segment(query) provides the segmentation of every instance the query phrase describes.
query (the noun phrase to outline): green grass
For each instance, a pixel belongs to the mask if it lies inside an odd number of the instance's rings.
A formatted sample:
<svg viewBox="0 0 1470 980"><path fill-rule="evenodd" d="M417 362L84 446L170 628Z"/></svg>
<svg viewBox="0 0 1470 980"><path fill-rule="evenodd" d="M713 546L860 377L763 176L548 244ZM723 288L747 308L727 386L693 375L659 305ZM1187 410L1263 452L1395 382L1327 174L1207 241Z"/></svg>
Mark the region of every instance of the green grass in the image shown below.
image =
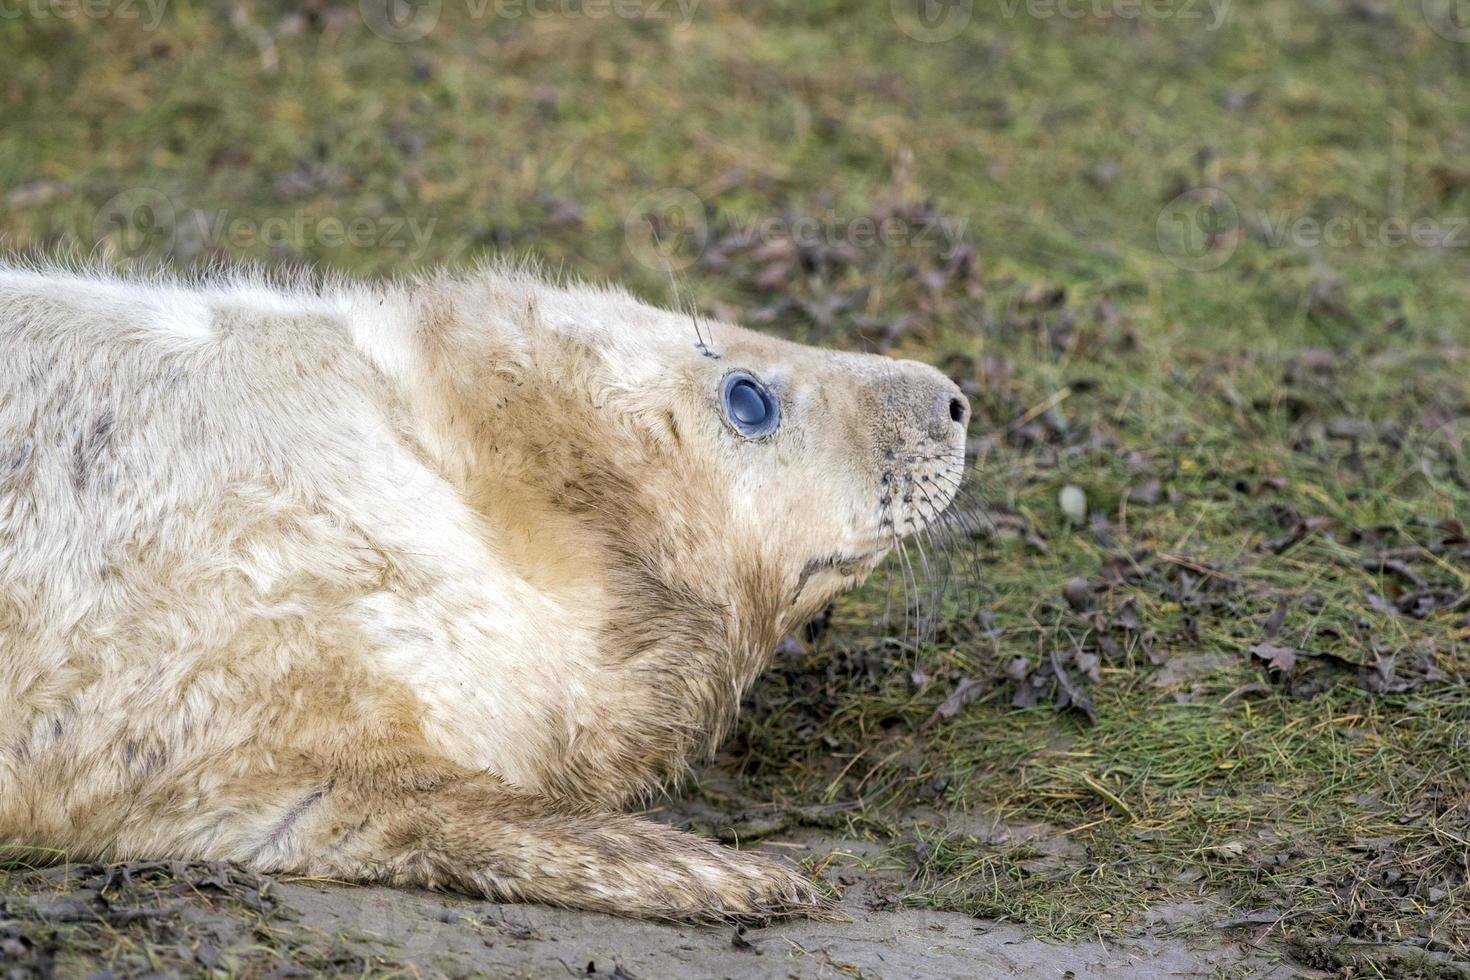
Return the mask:
<svg viewBox="0 0 1470 980"><path fill-rule="evenodd" d="M1119 933L1150 907L1201 894L1282 916L1262 932L1341 970L1321 941L1351 939L1469 955L1466 638L1470 638L1470 554L1447 522L1470 517L1469 215L1470 51L1433 33L1415 3L1235 2L1217 31L1183 18L1036 18L984 3L956 40L924 45L895 30L888 4L699 4L689 26L583 17L475 19L447 0L438 28L417 44L390 44L365 31L353 4L320 3L296 21L277 3L242 4L236 25L219 6L177 2L151 33L118 19L0 21L0 191L0 237L15 249L92 249L105 202L134 187L163 192L174 220L161 227L138 218L101 244L184 265L234 258L389 274L513 250L668 301L671 283L626 237L648 195L679 188L697 195L708 247L669 214L681 288L703 307L791 336L849 348L877 344L939 364L973 393L979 521L995 529L953 545L961 572L927 633L903 631L902 603L881 580L839 608L834 629L764 680L720 769L797 810L837 803L914 875L909 900L1026 922L1058 938ZM897 213L921 229L951 222L931 240L791 252L739 242L735 231L811 215L842 240L857 220ZM1048 705L1016 709L1006 666L1023 657L1028 671L1079 650L1099 656L1094 725ZM1240 217L1204 255L1219 268L1193 273L1168 243L1178 194L1204 184L1224 190ZM988 810L1049 825L1076 847L1063 859L944 831L934 811ZM1426 220L1460 245L1380 244L1377 222ZM1278 605L1284 610L1272 643L1305 652L1285 677L1250 656ZM985 678L989 691L950 719L924 724L962 678ZM1057 503L1064 485L1085 490L1090 519L1072 528ZM1371 229L1316 245L1301 219ZM1376 692L1367 674L1389 657L1407 690ZM330 222L367 221L367 243L335 243ZM1090 582L1087 608L1075 610L1060 590L1078 575ZM419 243L389 225L410 216L430 233ZM272 218L288 222L274 246L254 235ZM1297 234L1278 241L1261 226L1296 222ZM1401 949L1365 968L1403 970Z"/></svg>

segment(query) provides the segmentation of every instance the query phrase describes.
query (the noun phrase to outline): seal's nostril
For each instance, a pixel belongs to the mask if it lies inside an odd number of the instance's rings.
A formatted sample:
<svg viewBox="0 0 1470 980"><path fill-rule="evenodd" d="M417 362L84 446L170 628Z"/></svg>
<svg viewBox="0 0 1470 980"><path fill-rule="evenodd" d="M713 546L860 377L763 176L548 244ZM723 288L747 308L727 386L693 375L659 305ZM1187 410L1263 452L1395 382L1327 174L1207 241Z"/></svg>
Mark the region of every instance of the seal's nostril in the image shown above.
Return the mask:
<svg viewBox="0 0 1470 980"><path fill-rule="evenodd" d="M950 399L949 406L949 410L950 418L956 423L964 423L967 413L967 405L959 398Z"/></svg>

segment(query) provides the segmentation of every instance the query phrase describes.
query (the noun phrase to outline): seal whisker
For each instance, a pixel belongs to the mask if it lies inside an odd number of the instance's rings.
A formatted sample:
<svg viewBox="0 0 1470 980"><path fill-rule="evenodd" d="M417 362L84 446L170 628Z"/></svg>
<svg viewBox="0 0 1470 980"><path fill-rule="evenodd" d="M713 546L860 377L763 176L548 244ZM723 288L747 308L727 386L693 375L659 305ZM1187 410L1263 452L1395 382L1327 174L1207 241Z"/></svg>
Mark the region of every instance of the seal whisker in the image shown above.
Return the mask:
<svg viewBox="0 0 1470 980"><path fill-rule="evenodd" d="M926 552L923 545L923 527L912 538L913 543L919 554L920 566L924 573L926 581L931 587L935 579L935 571L931 566ZM926 610L922 607L916 609L917 632L916 641L921 643L927 638L928 630L934 619L932 611L926 617ZM921 589L916 581L916 593Z"/></svg>
<svg viewBox="0 0 1470 980"><path fill-rule="evenodd" d="M967 485L958 477L952 477L945 474L937 474L932 478L933 482L949 491L957 497L967 489Z"/></svg>
<svg viewBox="0 0 1470 980"><path fill-rule="evenodd" d="M934 515L932 523L924 528L924 532L929 538L933 547L934 547L938 553L939 546L935 541L932 531L933 527L943 520L945 511L935 503L925 490L921 486L920 491L929 505Z"/></svg>
<svg viewBox="0 0 1470 980"><path fill-rule="evenodd" d="M916 453L905 457L904 462L909 463L921 463L958 460L963 460L965 453L963 449L958 450L946 450L930 455L921 455Z"/></svg>
<svg viewBox="0 0 1470 980"><path fill-rule="evenodd" d="M952 579L953 553L957 545L957 535L950 534L941 536L938 532L946 529L955 523L964 521L963 515L934 507L937 512L933 523L923 530L936 554L945 557L945 577L936 599L936 604L941 603ZM977 581L981 579L981 564L978 543L971 534L965 534L970 546L964 552L966 572L974 575ZM926 499L934 506L932 499L925 493Z"/></svg>
<svg viewBox="0 0 1470 980"><path fill-rule="evenodd" d="M964 548L966 572L977 582L983 581L981 548L979 540L982 530L975 513L962 509L952 507L939 513L931 526L931 541L942 542L946 555L959 546ZM975 489L956 478L951 482L945 482L946 477L940 477L936 480L951 488L955 498L950 503L967 502Z"/></svg>
<svg viewBox="0 0 1470 980"><path fill-rule="evenodd" d="M949 530L958 529L969 535L993 535L996 529L994 521L985 507L985 499L972 497L969 488L960 488L953 502L959 504L968 504L975 508L951 507L944 512L936 523L939 527Z"/></svg>
<svg viewBox="0 0 1470 980"><path fill-rule="evenodd" d="M928 614L931 627L931 640L937 635L937 624L942 611L943 599L948 590L951 577L951 569L948 556L941 553L935 543L927 525L920 533L921 537L928 540L935 556L934 573L931 583ZM944 559L941 563L940 558Z"/></svg>
<svg viewBox="0 0 1470 980"><path fill-rule="evenodd" d="M917 599L919 588L917 575L902 540L895 536L896 548L901 565L906 574L906 578L900 578L904 585L905 614L903 635L906 641L916 646L920 639L918 634ZM910 633L911 615L914 626L914 633Z"/></svg>

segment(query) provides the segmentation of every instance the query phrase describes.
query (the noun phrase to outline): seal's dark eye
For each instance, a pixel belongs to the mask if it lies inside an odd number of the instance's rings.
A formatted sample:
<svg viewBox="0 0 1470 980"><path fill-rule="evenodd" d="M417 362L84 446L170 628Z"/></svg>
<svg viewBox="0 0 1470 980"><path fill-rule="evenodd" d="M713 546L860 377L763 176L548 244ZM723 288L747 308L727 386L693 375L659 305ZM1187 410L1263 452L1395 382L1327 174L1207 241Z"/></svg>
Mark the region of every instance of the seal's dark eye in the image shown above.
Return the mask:
<svg viewBox="0 0 1470 980"><path fill-rule="evenodd" d="M764 436L775 430L780 420L779 405L766 387L751 375L741 372L727 375L722 384L722 395L723 409L730 424L739 433L749 438Z"/></svg>

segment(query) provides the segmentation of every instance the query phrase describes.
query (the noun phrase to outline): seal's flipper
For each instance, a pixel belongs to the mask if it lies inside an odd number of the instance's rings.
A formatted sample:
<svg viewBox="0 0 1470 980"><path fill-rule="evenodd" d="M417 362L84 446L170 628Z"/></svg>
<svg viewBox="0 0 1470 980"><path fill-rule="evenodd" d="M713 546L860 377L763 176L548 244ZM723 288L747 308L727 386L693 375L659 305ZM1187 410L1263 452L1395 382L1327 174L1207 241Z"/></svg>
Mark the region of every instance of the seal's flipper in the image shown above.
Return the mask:
<svg viewBox="0 0 1470 980"><path fill-rule="evenodd" d="M527 901L657 918L705 920L739 919L819 912L829 904L815 884L775 860L733 850L694 835L623 813L592 812L508 790L491 777L470 776L394 793L377 783L361 788L342 778L285 808L267 843L246 861L265 871L291 871L360 882L451 889L505 901Z"/></svg>

